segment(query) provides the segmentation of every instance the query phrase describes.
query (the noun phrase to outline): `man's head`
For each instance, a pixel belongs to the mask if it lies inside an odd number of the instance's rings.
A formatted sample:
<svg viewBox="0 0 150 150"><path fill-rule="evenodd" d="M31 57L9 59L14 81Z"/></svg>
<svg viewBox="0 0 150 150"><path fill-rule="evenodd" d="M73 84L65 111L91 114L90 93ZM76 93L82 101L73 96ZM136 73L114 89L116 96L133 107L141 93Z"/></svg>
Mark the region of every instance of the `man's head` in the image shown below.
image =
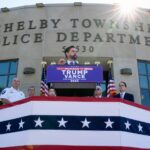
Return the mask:
<svg viewBox="0 0 150 150"><path fill-rule="evenodd" d="M16 89L19 89L20 84L20 80L18 78L14 78L12 81L12 87Z"/></svg>
<svg viewBox="0 0 150 150"><path fill-rule="evenodd" d="M49 96L56 96L56 92L55 89L51 88L50 87L48 94L49 92Z"/></svg>
<svg viewBox="0 0 150 150"><path fill-rule="evenodd" d="M35 87L34 86L30 86L28 89L28 97L36 96L35 95Z"/></svg>
<svg viewBox="0 0 150 150"><path fill-rule="evenodd" d="M122 80L119 84L119 91L121 92L125 92L127 88L127 84L123 81Z"/></svg>
<svg viewBox="0 0 150 150"><path fill-rule="evenodd" d="M96 88L94 92L94 96L97 97L102 96L102 88L100 86L96 86Z"/></svg>
<svg viewBox="0 0 150 150"><path fill-rule="evenodd" d="M71 47L67 47L64 52L67 59L68 60L76 60L77 58L77 51L75 47L73 46L69 46Z"/></svg>

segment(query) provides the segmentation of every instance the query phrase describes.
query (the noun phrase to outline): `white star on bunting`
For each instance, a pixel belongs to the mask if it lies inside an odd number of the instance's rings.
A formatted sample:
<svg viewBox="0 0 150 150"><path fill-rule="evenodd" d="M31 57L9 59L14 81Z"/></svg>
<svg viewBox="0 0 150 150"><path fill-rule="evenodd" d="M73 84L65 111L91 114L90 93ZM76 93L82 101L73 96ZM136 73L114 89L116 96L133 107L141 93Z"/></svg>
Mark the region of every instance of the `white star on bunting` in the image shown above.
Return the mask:
<svg viewBox="0 0 150 150"><path fill-rule="evenodd" d="M89 123L90 125L91 121L87 121L86 117L84 121L81 121L82 125L83 123L82 128L86 127L89 128Z"/></svg>
<svg viewBox="0 0 150 150"><path fill-rule="evenodd" d="M126 127L126 129L130 130L130 125L132 125L128 122L130 121L128 121L124 123Z"/></svg>
<svg viewBox="0 0 150 150"><path fill-rule="evenodd" d="M23 120L22 122L22 118L21 121L19 123L19 129L23 128L23 126L25 122Z"/></svg>
<svg viewBox="0 0 150 150"><path fill-rule="evenodd" d="M112 128L112 124L115 123L109 119L111 118L108 118L108 121L105 122L106 126L107 129L109 127Z"/></svg>
<svg viewBox="0 0 150 150"><path fill-rule="evenodd" d="M143 130L143 128L139 122L138 128L139 130L139 132L143 132L142 128Z"/></svg>
<svg viewBox="0 0 150 150"><path fill-rule="evenodd" d="M11 125L9 122L6 126L6 131L10 131Z"/></svg>
<svg viewBox="0 0 150 150"><path fill-rule="evenodd" d="M65 121L62 116L61 120L56 121L59 123L59 127L62 127L60 126L66 127L66 123L69 121Z"/></svg>
<svg viewBox="0 0 150 150"><path fill-rule="evenodd" d="M36 120L34 120L35 124L36 122L35 127L40 126L38 127L42 127L42 124L44 121L40 119L40 117Z"/></svg>

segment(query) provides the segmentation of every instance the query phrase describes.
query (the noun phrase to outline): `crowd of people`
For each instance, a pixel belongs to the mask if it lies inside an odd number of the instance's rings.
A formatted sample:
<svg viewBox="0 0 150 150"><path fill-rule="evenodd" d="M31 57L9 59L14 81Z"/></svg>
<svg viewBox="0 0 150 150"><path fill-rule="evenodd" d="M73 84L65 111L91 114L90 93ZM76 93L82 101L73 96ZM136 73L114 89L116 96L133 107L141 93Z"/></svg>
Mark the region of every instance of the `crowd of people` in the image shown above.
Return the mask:
<svg viewBox="0 0 150 150"><path fill-rule="evenodd" d="M27 91L27 96L25 96L25 94L19 89L20 85L20 80L18 78L14 78L12 81L12 86L10 88L6 88L1 92L0 97L0 104L7 104L13 102L29 97L36 96L35 92L35 88L34 86L30 86ZM127 88L127 84L123 81L122 80L119 84L119 93L114 96L114 98L120 98L130 101L134 102L134 95L130 93L128 93L126 92ZM101 98L103 97L102 93L103 93L101 86L96 86L95 91L94 89L93 97L97 98ZM51 96L57 96L55 89L51 88L50 88L48 92L48 95Z"/></svg>
<svg viewBox="0 0 150 150"><path fill-rule="evenodd" d="M0 97L0 104L6 104L20 100L26 98L24 97L29 97L36 96L35 92L35 88L34 86L30 86L27 91L27 96L19 89L20 85L20 80L18 78L14 78L12 81L12 86L10 88L6 88L1 92ZM64 52L65 53L66 61L64 58L60 58L58 62L59 65L76 65L78 64L77 57L77 51L75 47L73 46L69 46L71 47L67 47ZM114 96L114 98L120 98L134 102L134 95L126 92L127 90L127 86L126 82L122 81L119 84L119 93ZM96 86L95 91L94 89L93 97L98 98L102 98L102 88L100 86ZM51 88L50 88L48 93L50 97L51 96L55 96L57 95L55 89Z"/></svg>

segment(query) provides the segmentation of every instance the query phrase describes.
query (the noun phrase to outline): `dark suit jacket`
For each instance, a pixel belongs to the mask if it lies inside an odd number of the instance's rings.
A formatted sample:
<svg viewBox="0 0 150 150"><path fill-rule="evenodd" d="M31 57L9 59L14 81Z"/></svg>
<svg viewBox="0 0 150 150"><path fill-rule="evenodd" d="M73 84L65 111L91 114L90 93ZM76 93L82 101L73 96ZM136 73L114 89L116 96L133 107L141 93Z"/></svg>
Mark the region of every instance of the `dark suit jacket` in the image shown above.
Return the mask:
<svg viewBox="0 0 150 150"><path fill-rule="evenodd" d="M126 100L128 100L134 102L134 98L133 94L127 93L125 93L124 98ZM122 98L120 96L120 92L119 94L117 94L113 97L118 98Z"/></svg>
<svg viewBox="0 0 150 150"><path fill-rule="evenodd" d="M3 105L3 103L4 102L0 101L0 105Z"/></svg>

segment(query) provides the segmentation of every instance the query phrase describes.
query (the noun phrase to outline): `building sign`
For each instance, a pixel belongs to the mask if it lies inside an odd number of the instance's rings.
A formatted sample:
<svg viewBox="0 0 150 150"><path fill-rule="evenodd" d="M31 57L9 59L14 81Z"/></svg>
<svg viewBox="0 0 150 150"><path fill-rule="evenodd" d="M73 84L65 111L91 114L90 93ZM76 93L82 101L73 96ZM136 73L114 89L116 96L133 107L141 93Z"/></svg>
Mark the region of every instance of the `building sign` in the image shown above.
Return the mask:
<svg viewBox="0 0 150 150"><path fill-rule="evenodd" d="M47 82L79 82L102 82L103 80L103 70L102 66L90 65L87 66L83 65L74 66L66 65L68 66L62 65L52 65L47 67Z"/></svg>
<svg viewBox="0 0 150 150"><path fill-rule="evenodd" d="M150 46L150 35L149 37L150 29L150 25L148 22L147 24L142 22L136 21L132 25L131 23L126 21L122 22L118 22L115 20L111 20L104 18L95 18L89 19L83 18L82 20L78 18L56 18L50 19L52 18L45 19L39 18L39 20L35 21L34 19L23 21L11 20L3 22L0 22L0 35L1 33L0 40L0 46L9 46L21 44L38 43L42 43L46 40L45 33L48 34L48 35L53 42L62 44L66 42L82 42L87 43L89 42L94 44L97 43L119 43L124 44L124 43L140 45L142 44L146 46ZM84 46L82 46L83 52L87 50L90 51L88 52L94 51L94 47L90 44L87 48L84 44ZM67 32L69 31L64 29L66 25L68 25L70 32ZM86 29L84 32L80 31L81 28ZM81 49L82 48L77 45L77 49ZM55 30L55 33L53 34L52 30ZM130 30L134 31L131 34ZM139 32L140 32L145 34L139 34ZM112 30L116 30L113 33ZM65 20L65 22L62 21ZM64 49L64 47L61 48ZM107 31L110 30L109 32ZM47 33L52 33L50 34Z"/></svg>

